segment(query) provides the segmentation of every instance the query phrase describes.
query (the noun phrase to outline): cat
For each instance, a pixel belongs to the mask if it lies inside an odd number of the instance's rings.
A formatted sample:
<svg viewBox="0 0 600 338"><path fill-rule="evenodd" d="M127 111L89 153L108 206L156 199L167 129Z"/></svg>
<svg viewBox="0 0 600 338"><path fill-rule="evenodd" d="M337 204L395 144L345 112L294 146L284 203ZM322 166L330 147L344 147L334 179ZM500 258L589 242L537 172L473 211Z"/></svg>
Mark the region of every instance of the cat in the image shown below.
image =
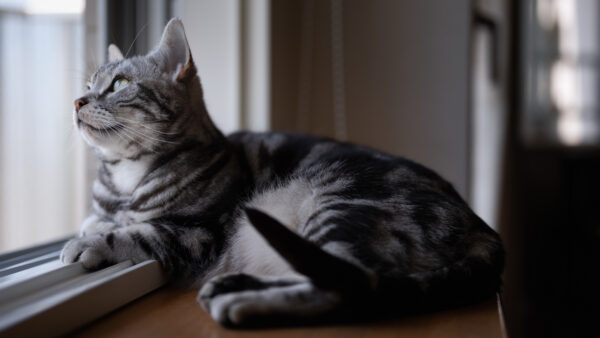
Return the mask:
<svg viewBox="0 0 600 338"><path fill-rule="evenodd" d="M74 124L99 159L98 175L93 184L93 212L82 224L80 234L65 245L60 258L65 263L81 262L86 269L95 269L124 260L141 261L155 258L172 280L182 280L199 288L198 303L220 324L238 326L271 323L273 318L298 322L351 316L358 313L402 312L463 304L491 297L500 289L504 260L501 238L471 210L450 184L431 170L412 161L356 145L302 134L238 132L226 137L217 129L209 117L182 22L173 18L166 26L158 46L146 55L125 58L115 45L109 46L109 61L92 74L87 93L75 101Z"/></svg>

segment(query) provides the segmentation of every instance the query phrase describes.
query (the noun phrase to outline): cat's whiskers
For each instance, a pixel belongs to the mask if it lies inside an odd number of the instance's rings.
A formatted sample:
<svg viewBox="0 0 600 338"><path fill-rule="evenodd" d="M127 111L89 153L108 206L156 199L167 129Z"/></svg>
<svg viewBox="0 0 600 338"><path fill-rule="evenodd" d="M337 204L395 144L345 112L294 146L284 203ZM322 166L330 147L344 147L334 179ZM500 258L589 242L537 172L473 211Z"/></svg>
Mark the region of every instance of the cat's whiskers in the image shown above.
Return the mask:
<svg viewBox="0 0 600 338"><path fill-rule="evenodd" d="M113 133L117 135L119 138L120 139L124 142L126 142L126 140L124 139L122 134L118 132L120 131L119 130L113 126L109 126L111 127L107 127L114 132Z"/></svg>
<svg viewBox="0 0 600 338"><path fill-rule="evenodd" d="M142 127L158 134L167 135L176 135L180 133L174 132L165 132L154 129L148 126L143 124L138 125ZM133 120L118 116L119 117L115 117L115 120L119 121L134 123L140 123L137 121ZM156 120L147 120L146 123L159 123L164 121Z"/></svg>
<svg viewBox="0 0 600 338"><path fill-rule="evenodd" d="M148 141L153 141L161 143L172 144L179 144L179 142L174 142L158 138L153 137L133 128L122 123L117 122L117 126L118 125L125 130L126 130Z"/></svg>
<svg viewBox="0 0 600 338"><path fill-rule="evenodd" d="M117 126L123 130L125 130L131 133L130 137L131 136L137 136L148 141L169 144L178 144L181 142L175 142L166 140L159 138L153 137L140 131L117 120L117 118L109 119L103 116L95 116L94 119L97 122L111 126ZM136 124L138 122L130 120ZM101 128L105 128L108 126L102 126ZM154 130L149 128L147 129Z"/></svg>
<svg viewBox="0 0 600 338"><path fill-rule="evenodd" d="M150 152L155 154L158 153L156 150L151 147L144 144L135 139L136 138L132 136L122 129L115 132L119 137L123 136L130 140L132 143L136 144L143 149Z"/></svg>
<svg viewBox="0 0 600 338"><path fill-rule="evenodd" d="M153 153L157 153L157 151L135 139L134 135L130 135L127 131L127 130L121 127L121 129L115 129L115 134L117 134L120 138L122 134L122 136L125 137L135 144L136 144L145 150ZM125 140L122 138L121 138L121 139Z"/></svg>
<svg viewBox="0 0 600 338"><path fill-rule="evenodd" d="M144 143L172 144L176 145L182 143L168 140L167 138L181 134L177 132L167 132L158 130L141 123L138 121L119 116L114 116L106 109L102 108L106 113L111 115L94 114L88 117L86 123L91 122L91 127L95 128L102 136L109 137L111 132L122 138L121 136L126 137L131 141L148 151L155 152L150 145L145 145ZM159 120L147 120L143 123L163 123L169 121Z"/></svg>
<svg viewBox="0 0 600 338"><path fill-rule="evenodd" d="M147 26L147 24L144 24L140 30L136 35L134 39L130 45L130 46L127 51L124 57L127 58L135 43L141 34L145 29Z"/></svg>

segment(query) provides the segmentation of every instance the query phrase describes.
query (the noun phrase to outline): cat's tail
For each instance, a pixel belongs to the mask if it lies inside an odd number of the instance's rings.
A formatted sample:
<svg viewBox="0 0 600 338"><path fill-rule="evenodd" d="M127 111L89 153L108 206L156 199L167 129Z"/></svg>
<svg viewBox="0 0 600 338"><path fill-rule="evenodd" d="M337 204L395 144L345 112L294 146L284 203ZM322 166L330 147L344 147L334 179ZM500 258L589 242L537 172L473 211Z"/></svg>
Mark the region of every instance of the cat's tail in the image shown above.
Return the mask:
<svg viewBox="0 0 600 338"><path fill-rule="evenodd" d="M401 276L378 276L325 251L313 243L303 238L273 218L258 210L247 208L246 213L252 225L279 254L298 272L308 277L318 288L340 292L343 299L361 303L368 302L375 302L381 305L380 310L390 309L401 312L408 311L430 310L472 303L488 299L494 295L500 287L504 253L500 243L497 248L484 249L479 247L479 252L486 252L494 254L474 254L443 268Z"/></svg>
<svg viewBox="0 0 600 338"><path fill-rule="evenodd" d="M304 239L279 222L263 212L250 208L246 208L246 214L252 225L279 254L298 272L308 277L318 287L324 290L333 290L338 292L343 296L369 295L374 291L374 281L371 275L357 266L325 251L313 243Z"/></svg>

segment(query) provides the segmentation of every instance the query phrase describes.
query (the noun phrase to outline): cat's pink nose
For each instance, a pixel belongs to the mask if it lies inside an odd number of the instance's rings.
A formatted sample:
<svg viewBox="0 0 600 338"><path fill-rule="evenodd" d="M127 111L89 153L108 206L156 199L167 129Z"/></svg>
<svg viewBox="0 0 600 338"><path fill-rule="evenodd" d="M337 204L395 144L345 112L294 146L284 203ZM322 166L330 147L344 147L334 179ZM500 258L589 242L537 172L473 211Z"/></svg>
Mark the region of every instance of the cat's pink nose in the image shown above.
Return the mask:
<svg viewBox="0 0 600 338"><path fill-rule="evenodd" d="M89 102L84 98L80 98L76 100L75 100L74 104L77 112L81 109L80 108L87 104Z"/></svg>

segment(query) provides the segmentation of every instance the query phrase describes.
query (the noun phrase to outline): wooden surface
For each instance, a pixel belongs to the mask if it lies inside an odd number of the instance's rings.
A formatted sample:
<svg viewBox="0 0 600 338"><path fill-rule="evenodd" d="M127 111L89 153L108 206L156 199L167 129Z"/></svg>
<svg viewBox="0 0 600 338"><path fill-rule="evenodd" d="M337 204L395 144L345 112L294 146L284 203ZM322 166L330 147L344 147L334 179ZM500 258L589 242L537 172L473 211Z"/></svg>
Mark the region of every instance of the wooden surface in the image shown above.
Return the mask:
<svg viewBox="0 0 600 338"><path fill-rule="evenodd" d="M457 309L425 315L405 317L377 322L317 327L282 328L263 330L235 330L223 328L212 320L195 301L197 291L185 291L169 289L160 289L112 313L74 333L75 337L200 337L223 338L233 337L252 338L283 337L287 338L304 337L410 337L414 338L425 337L479 337L498 338L503 337L501 321L496 300Z"/></svg>

